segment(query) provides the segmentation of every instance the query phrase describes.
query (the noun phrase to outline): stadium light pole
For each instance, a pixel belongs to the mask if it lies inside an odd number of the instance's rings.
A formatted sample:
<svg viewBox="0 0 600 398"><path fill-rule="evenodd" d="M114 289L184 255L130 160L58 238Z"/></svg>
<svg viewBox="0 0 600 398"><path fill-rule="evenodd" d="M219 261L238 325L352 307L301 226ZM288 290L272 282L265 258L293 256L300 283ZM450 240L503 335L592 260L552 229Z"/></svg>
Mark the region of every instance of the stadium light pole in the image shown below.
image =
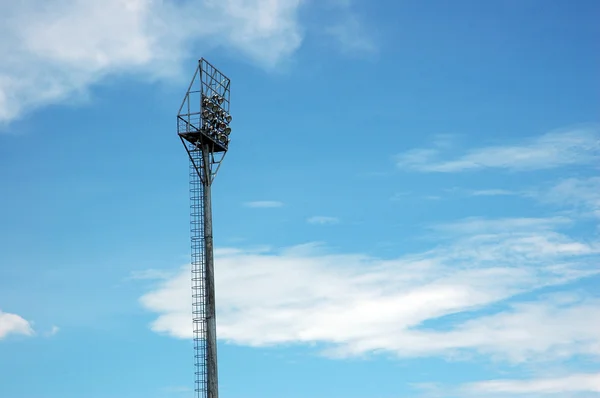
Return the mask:
<svg viewBox="0 0 600 398"><path fill-rule="evenodd" d="M192 313L195 371L195 398L218 398L217 340L216 335L216 306L215 300L211 186L228 149L232 118L229 112L230 104L230 80L206 60L202 58L198 62L196 70L178 113L177 120L178 135L186 150L190 161L191 258L192 302Z"/></svg>

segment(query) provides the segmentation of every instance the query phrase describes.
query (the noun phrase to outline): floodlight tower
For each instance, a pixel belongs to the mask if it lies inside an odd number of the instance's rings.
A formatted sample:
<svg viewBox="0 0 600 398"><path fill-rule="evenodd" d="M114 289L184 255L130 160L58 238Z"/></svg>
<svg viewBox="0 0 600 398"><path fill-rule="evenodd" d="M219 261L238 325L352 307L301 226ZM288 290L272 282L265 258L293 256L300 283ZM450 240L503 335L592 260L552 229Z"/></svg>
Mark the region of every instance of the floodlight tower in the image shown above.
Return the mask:
<svg viewBox="0 0 600 398"><path fill-rule="evenodd" d="M231 117L229 113L230 101L230 80L206 60L200 59L193 78L178 113L178 134L190 159L191 256L192 306L194 352L195 368L195 398L218 398L218 383L217 360L215 302L211 197L211 186L228 148Z"/></svg>

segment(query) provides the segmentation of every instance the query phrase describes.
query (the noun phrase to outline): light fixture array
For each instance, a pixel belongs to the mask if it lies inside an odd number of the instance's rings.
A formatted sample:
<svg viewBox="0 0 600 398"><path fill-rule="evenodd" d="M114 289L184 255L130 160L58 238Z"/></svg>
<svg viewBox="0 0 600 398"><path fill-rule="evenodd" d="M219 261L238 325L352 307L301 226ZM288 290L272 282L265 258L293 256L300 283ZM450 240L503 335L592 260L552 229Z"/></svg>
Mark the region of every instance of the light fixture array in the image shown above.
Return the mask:
<svg viewBox="0 0 600 398"><path fill-rule="evenodd" d="M202 98L202 115L204 131L212 138L227 145L229 141L229 136L231 132L230 124L232 117L222 107L224 101L224 97L215 94L210 97L204 96Z"/></svg>

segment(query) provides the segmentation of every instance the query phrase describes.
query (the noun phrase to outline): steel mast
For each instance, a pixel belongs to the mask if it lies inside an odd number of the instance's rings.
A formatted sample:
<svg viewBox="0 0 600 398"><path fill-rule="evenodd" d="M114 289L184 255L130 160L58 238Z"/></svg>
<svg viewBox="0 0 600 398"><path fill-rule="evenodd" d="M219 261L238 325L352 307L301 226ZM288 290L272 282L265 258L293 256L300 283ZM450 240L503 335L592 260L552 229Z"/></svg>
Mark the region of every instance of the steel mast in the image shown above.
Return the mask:
<svg viewBox="0 0 600 398"><path fill-rule="evenodd" d="M231 117L229 113L230 103L230 80L212 65L204 59L199 59L196 71L177 115L178 133L190 160L191 260L192 308L195 374L195 398L218 398L217 344L214 276L211 186L228 148Z"/></svg>

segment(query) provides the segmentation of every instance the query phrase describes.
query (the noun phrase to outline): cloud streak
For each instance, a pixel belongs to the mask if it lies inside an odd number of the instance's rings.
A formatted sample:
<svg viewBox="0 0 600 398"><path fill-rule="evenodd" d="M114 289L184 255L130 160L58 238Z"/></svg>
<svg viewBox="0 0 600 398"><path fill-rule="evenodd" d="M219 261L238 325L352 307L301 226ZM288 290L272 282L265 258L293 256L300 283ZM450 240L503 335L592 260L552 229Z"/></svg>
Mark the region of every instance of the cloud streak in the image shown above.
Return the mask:
<svg viewBox="0 0 600 398"><path fill-rule="evenodd" d="M283 203L279 201L251 201L253 202L248 202L244 203L244 206L252 208L278 208L283 206Z"/></svg>
<svg viewBox="0 0 600 398"><path fill-rule="evenodd" d="M598 242L581 242L561 233L556 220L533 219L467 220L457 224L451 240L429 251L386 260L359 254L329 254L308 246L259 253L230 248L216 254L219 337L236 344L259 346L294 343L323 343L328 355L345 357L385 351L404 357L454 354L460 352L493 356L506 361L519 362L540 358L550 359L583 352L600 356L600 325L581 326L590 319L600 319L600 304L594 298L580 297L565 304L554 297L504 305L502 311L490 310L490 306L497 305L519 294L597 274ZM178 276L166 280L157 288L140 298L144 307L158 314L152 325L154 331L181 338L190 337L189 296L189 267L185 267ZM467 314L486 309L490 311L442 327L446 315ZM538 337L544 321L563 327L545 329L543 338Z"/></svg>
<svg viewBox="0 0 600 398"><path fill-rule="evenodd" d="M587 178L571 178L563 180L557 184L548 191L538 196L542 200L548 203L552 203L564 206L571 206L581 214L600 218L600 177L591 177Z"/></svg>
<svg viewBox="0 0 600 398"><path fill-rule="evenodd" d="M335 217L325 216L314 216L307 219L308 224L326 225L330 225L339 223L339 219Z"/></svg>
<svg viewBox="0 0 600 398"><path fill-rule="evenodd" d="M574 165L590 164L598 160L600 153L600 136L598 127L589 127L563 131L551 132L538 137L526 139L522 144L490 146L472 149L463 154L447 160L442 159L442 151L439 147L414 149L401 154L396 157L396 165L401 169L423 172L432 172L445 173L470 171L495 168L516 171L546 170L565 166Z"/></svg>
<svg viewBox="0 0 600 398"><path fill-rule="evenodd" d="M536 397L545 396L566 396L563 394L582 393L600 393L600 373L584 373L544 379L516 380L493 380L469 384L463 388L463 392L470 395L479 396L492 396L496 397L500 395L507 397L519 396L535 394Z"/></svg>
<svg viewBox="0 0 600 398"><path fill-rule="evenodd" d="M486 190L476 190L469 193L473 196L506 196L514 195L518 194L512 191L501 189L488 189Z"/></svg>

